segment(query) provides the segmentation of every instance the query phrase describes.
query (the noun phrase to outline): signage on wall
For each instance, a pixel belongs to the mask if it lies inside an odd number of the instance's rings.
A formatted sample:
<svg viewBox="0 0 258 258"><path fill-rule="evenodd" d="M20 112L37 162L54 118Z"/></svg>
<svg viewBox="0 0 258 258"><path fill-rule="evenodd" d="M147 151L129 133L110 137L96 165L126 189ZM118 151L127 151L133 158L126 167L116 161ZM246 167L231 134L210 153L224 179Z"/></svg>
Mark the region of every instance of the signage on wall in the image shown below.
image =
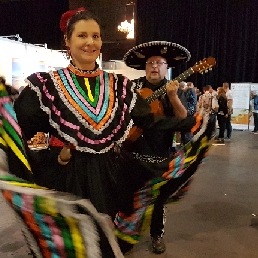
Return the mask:
<svg viewBox="0 0 258 258"><path fill-rule="evenodd" d="M24 85L25 74L24 72L22 60L18 58L12 58L12 85L14 88L18 90L20 87Z"/></svg>
<svg viewBox="0 0 258 258"><path fill-rule="evenodd" d="M250 89L251 83L232 83L231 86L231 90L233 97L233 113L231 116L231 120L233 129L236 129L245 130L249 128L249 117L250 97Z"/></svg>

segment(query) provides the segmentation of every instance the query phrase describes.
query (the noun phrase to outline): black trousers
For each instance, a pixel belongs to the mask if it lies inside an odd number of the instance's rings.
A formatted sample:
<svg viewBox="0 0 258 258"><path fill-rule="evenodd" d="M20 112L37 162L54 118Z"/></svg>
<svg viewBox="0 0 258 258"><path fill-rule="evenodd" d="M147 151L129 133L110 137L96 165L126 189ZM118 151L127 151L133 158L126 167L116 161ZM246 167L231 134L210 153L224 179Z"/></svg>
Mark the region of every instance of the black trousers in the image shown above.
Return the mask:
<svg viewBox="0 0 258 258"><path fill-rule="evenodd" d="M227 115L229 116L226 118L226 126L227 134L227 138L231 138L232 130L231 119L231 115Z"/></svg>
<svg viewBox="0 0 258 258"><path fill-rule="evenodd" d="M222 115L218 114L217 116L219 128L219 134L218 138L223 138L224 140L224 136L226 125L226 119L224 115Z"/></svg>
<svg viewBox="0 0 258 258"><path fill-rule="evenodd" d="M211 134L212 136L216 134L216 125L217 117L216 113L212 113L211 115L210 113L209 123L212 129L212 133Z"/></svg>
<svg viewBox="0 0 258 258"><path fill-rule="evenodd" d="M258 130L258 113L254 113L253 111L254 125L254 131L257 132Z"/></svg>
<svg viewBox="0 0 258 258"><path fill-rule="evenodd" d="M166 202L170 195L169 187L168 184L170 183L168 183L163 186L162 186L160 190L160 194L157 199L154 205L153 215L152 216L150 228L150 233L151 237L153 237L162 236L164 233L164 216L165 208L164 206Z"/></svg>

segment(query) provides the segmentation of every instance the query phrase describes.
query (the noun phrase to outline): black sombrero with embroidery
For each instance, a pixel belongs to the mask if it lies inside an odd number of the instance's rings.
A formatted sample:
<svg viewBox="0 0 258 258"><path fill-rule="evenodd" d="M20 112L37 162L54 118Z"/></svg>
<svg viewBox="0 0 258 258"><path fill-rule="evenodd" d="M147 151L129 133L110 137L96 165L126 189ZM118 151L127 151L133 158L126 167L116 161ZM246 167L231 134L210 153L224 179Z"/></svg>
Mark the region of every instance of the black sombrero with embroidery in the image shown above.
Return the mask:
<svg viewBox="0 0 258 258"><path fill-rule="evenodd" d="M146 60L152 56L161 56L167 59L168 67L175 67L189 60L191 56L189 51L181 45L175 43L164 41L152 41L150 42L144 43L134 47L131 49L124 55L123 60L127 66L139 70L145 70Z"/></svg>

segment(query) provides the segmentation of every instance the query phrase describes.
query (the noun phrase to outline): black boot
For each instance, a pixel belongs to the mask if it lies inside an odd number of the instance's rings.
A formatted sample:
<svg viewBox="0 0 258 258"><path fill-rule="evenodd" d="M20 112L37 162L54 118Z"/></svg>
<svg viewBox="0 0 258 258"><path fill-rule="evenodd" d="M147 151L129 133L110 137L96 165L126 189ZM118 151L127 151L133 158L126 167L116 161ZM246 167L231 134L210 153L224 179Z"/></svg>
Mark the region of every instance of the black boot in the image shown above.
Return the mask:
<svg viewBox="0 0 258 258"><path fill-rule="evenodd" d="M156 237L151 237L152 243L152 252L158 254L164 253L166 249L166 248L163 237L161 236L154 236Z"/></svg>

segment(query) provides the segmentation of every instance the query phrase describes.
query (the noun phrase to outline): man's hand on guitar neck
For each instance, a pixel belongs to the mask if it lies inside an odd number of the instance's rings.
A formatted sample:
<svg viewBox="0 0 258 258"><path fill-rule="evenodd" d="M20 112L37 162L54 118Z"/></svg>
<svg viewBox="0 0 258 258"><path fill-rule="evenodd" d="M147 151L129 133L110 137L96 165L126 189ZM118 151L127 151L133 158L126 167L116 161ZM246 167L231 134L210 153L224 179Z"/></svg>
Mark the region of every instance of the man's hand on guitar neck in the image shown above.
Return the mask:
<svg viewBox="0 0 258 258"><path fill-rule="evenodd" d="M179 98L177 93L179 86L179 84L177 80L173 81L170 81L166 84L167 94L173 108L174 116L183 119L187 117L187 111L186 109Z"/></svg>
<svg viewBox="0 0 258 258"><path fill-rule="evenodd" d="M174 81L170 80L172 81L168 81L166 85L167 94L169 98L172 98L177 96L177 92L179 87L179 84L177 80Z"/></svg>

